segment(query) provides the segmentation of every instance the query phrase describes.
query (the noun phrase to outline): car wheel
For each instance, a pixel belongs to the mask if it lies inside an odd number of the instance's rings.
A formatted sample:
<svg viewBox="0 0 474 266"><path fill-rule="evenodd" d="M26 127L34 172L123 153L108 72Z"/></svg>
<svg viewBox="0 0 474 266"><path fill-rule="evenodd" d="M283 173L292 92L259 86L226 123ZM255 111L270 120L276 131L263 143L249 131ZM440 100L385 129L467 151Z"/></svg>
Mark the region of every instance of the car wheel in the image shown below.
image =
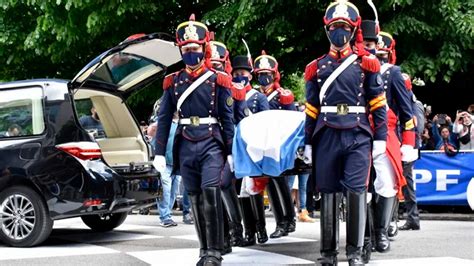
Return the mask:
<svg viewBox="0 0 474 266"><path fill-rule="evenodd" d="M102 232L110 231L119 226L124 222L127 216L127 215L126 211L125 213L113 213L97 215L92 215L82 216L81 218L85 224L93 230L93 231Z"/></svg>
<svg viewBox="0 0 474 266"><path fill-rule="evenodd" d="M20 186L16 186L7 189L0 193L0 240L6 244L11 246L22 247L29 247L37 245L41 243L48 238L52 230L53 222L49 215L49 212L45 203L38 193L28 187Z"/></svg>

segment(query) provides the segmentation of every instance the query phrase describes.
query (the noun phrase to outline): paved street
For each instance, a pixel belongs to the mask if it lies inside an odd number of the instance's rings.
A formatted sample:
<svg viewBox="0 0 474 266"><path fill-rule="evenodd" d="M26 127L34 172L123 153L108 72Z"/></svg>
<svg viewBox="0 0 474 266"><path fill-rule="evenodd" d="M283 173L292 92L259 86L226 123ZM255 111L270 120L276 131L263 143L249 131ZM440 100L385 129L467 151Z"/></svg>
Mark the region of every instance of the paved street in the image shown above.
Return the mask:
<svg viewBox="0 0 474 266"><path fill-rule="evenodd" d="M71 219L56 222L51 236L41 247L23 249L0 246L0 265L151 265L194 265L198 254L198 243L194 233L194 225L184 225L178 215L173 218L180 223L177 227L163 228L158 226L158 217L154 215L130 215L122 226L110 233L93 233L78 219ZM474 265L474 222L446 221L422 221L422 231L400 232L396 240L392 242L392 251L387 254L373 253L373 259L370 265L452 265L461 266ZM223 265L315 265L319 248L319 223L311 224L297 223L297 231L289 236L276 240L271 240L265 244L248 248L234 248L232 253L224 257ZM275 226L272 217L267 217L267 229L269 233ZM340 265L347 265L344 254L344 245L341 245ZM345 243L345 226L341 224L341 243Z"/></svg>

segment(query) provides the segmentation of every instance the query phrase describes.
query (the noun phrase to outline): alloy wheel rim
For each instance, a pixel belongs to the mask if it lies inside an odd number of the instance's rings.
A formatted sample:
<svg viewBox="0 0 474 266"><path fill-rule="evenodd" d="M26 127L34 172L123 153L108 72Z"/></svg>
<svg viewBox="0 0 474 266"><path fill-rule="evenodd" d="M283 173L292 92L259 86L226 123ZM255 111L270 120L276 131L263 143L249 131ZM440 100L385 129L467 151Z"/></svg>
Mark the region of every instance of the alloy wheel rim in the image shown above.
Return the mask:
<svg viewBox="0 0 474 266"><path fill-rule="evenodd" d="M24 239L29 236L32 232L34 228L36 221L35 211L32 203L29 199L22 195L18 194L13 194L6 198L2 203L0 207L0 218L1 228L4 234L8 237L13 240L20 240Z"/></svg>

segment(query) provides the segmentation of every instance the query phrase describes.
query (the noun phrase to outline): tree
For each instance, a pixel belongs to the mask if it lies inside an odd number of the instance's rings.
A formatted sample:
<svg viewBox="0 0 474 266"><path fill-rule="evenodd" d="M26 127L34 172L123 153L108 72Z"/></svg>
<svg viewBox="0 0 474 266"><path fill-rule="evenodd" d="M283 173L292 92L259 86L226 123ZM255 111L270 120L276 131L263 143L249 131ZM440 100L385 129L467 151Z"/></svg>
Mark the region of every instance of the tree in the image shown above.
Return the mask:
<svg viewBox="0 0 474 266"><path fill-rule="evenodd" d="M329 1L315 0L243 0L239 1L229 0L210 1L206 0L163 0L159 1L145 0L96 0L62 0L50 1L30 0L26 1L4 0L0 6L4 10L0 16L0 57L6 61L0 66L0 80L12 80L30 78L57 77L70 79L83 66L95 56L135 33L167 32L173 34L177 25L188 18L191 13L196 13L197 19L206 22L210 29L216 32L216 40L223 41L231 51L231 55L247 54L240 38L246 38L254 58L259 55L262 48L279 60L283 86L293 90L299 100L304 100L304 85L302 75L306 64L326 52L329 45L323 27L322 17ZM437 2L426 0L378 0L379 19L383 30L393 33L397 43L397 56L405 72L427 81L427 87L446 86L463 86L458 81L469 78L473 68L474 28L474 1L444 0ZM148 113L153 102L162 91L156 86L141 91L129 100L135 110L141 112L138 116L143 117L145 106ZM365 0L352 1L358 6L363 18L373 18L372 12Z"/></svg>

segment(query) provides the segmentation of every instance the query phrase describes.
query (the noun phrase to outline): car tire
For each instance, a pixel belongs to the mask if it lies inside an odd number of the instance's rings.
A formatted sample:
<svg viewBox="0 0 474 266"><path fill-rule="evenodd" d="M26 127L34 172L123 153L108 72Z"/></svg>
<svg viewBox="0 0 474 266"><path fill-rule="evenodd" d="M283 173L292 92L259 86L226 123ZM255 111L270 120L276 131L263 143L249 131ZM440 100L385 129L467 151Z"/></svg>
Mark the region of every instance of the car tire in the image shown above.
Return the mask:
<svg viewBox="0 0 474 266"><path fill-rule="evenodd" d="M112 213L97 215L92 215L82 216L81 218L84 223L90 228L94 231L99 232L103 232L110 231L119 226L124 222L128 214L125 212L123 213Z"/></svg>
<svg viewBox="0 0 474 266"><path fill-rule="evenodd" d="M31 188L23 186L14 186L5 190L0 193L0 241L10 246L21 247L29 247L38 245L48 238L52 230L53 222L49 215L49 212L45 202L39 194Z"/></svg>

